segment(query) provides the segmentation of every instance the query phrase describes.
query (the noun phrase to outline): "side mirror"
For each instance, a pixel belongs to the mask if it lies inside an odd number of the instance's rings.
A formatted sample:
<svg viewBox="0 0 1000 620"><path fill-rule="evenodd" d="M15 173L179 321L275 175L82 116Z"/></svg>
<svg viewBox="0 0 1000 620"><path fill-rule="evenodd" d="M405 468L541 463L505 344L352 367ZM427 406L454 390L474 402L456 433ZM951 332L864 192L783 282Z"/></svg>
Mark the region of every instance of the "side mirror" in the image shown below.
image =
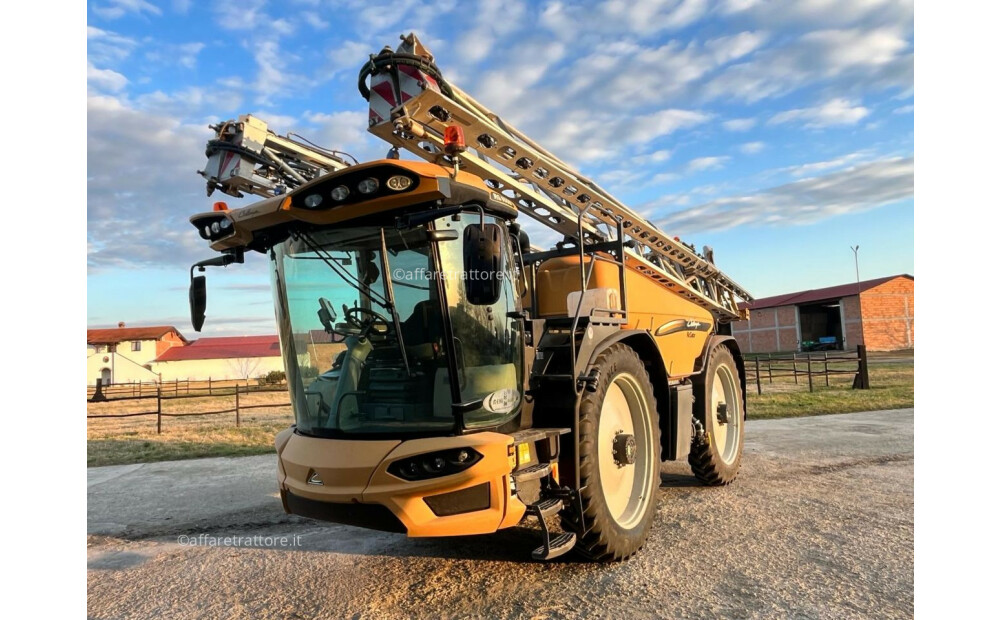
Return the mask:
<svg viewBox="0 0 1000 620"><path fill-rule="evenodd" d="M464 244L465 290L468 301L475 305L490 305L497 302L501 294L502 262L502 249L503 231L498 224L469 224L464 231Z"/></svg>
<svg viewBox="0 0 1000 620"><path fill-rule="evenodd" d="M191 282L189 292L189 300L191 312L191 320L194 331L200 332L205 319L205 313L207 301L206 284L206 279L204 275L194 276L192 271Z"/></svg>
<svg viewBox="0 0 1000 620"><path fill-rule="evenodd" d="M206 266L227 266L233 263L244 263L243 249L238 250L196 263L190 268L190 276L189 301L191 313L192 327L196 332L200 332L205 319L205 312L207 300L205 276L194 276L195 269L203 272Z"/></svg>

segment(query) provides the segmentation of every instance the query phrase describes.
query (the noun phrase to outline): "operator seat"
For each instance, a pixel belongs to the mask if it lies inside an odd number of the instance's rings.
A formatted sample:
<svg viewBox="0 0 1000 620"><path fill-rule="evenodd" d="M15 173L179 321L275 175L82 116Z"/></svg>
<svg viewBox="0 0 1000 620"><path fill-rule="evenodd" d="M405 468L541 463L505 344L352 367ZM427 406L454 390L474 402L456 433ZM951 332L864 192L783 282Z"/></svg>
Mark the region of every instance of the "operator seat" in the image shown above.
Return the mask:
<svg viewBox="0 0 1000 620"><path fill-rule="evenodd" d="M423 300L415 304L412 314L401 323L401 330L404 342L408 350L417 349L417 357L428 358L436 357L431 345L423 348L421 345L429 345L440 344L443 339L443 323L438 303L434 300ZM426 348L428 351L418 351Z"/></svg>
<svg viewBox="0 0 1000 620"><path fill-rule="evenodd" d="M332 418L327 424L332 427L337 422L343 425L345 417L357 413L358 409L359 399L355 397L344 397L344 395L358 390L360 379L365 366L366 359L372 350L372 344L368 338L361 339L356 336L349 336L344 340L347 346L340 371L339 379L333 397L333 401L330 405ZM343 404L343 410L338 406Z"/></svg>

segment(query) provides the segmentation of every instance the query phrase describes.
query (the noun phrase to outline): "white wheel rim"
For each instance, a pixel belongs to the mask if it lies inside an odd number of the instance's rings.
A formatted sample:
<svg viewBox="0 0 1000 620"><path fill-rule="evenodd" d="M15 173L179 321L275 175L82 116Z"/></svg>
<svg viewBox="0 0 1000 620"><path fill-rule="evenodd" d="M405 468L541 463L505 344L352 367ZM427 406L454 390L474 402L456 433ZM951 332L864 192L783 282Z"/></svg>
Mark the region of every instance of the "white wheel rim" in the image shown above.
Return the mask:
<svg viewBox="0 0 1000 620"><path fill-rule="evenodd" d="M721 364L716 370L712 385L711 408L706 413L710 420L712 437L721 460L728 465L734 462L739 451L739 444L743 419L737 385L734 377L729 367ZM720 410L722 406L726 407L724 421Z"/></svg>
<svg viewBox="0 0 1000 620"><path fill-rule="evenodd" d="M629 529L641 520L651 499L653 487L650 469L657 449L649 445L652 434L648 403L635 377L626 373L617 376L608 387L601 410L599 421L597 450L600 482L605 502L612 517L622 528ZM634 463L622 465L615 461L614 450L615 437L622 433L634 435L636 447Z"/></svg>

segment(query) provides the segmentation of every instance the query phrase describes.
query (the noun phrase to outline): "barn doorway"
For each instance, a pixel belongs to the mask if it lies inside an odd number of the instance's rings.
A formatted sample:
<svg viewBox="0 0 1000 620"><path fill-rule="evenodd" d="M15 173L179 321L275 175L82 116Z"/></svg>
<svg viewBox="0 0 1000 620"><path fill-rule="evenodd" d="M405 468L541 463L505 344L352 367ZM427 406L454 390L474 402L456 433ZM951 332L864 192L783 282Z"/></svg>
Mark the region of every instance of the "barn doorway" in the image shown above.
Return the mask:
<svg viewBox="0 0 1000 620"><path fill-rule="evenodd" d="M101 371L101 381L102 385L109 385L111 382L112 374L110 368L103 368Z"/></svg>
<svg viewBox="0 0 1000 620"><path fill-rule="evenodd" d="M800 329L800 347L802 351L843 350L844 344L843 324L841 317L841 307L839 301L827 301L817 303L798 306Z"/></svg>

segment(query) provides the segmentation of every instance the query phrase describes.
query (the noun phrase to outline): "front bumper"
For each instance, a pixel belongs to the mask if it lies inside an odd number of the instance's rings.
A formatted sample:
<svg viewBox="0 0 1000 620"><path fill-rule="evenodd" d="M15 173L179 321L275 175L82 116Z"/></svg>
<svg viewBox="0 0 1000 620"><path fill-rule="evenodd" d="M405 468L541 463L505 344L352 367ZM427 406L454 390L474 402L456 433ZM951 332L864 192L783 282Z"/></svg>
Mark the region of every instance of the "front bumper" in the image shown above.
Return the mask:
<svg viewBox="0 0 1000 620"><path fill-rule="evenodd" d="M406 532L411 537L468 535L488 533L517 524L524 515L525 506L511 491L510 475L516 463L513 454L513 438L503 434L487 432L455 437L441 437L399 441L334 440L303 436L286 429L276 439L279 456L279 487L286 512L313 518L390 531ZM468 469L458 473L424 480L407 481L387 472L389 465L398 460L426 453L469 446L484 456Z"/></svg>

